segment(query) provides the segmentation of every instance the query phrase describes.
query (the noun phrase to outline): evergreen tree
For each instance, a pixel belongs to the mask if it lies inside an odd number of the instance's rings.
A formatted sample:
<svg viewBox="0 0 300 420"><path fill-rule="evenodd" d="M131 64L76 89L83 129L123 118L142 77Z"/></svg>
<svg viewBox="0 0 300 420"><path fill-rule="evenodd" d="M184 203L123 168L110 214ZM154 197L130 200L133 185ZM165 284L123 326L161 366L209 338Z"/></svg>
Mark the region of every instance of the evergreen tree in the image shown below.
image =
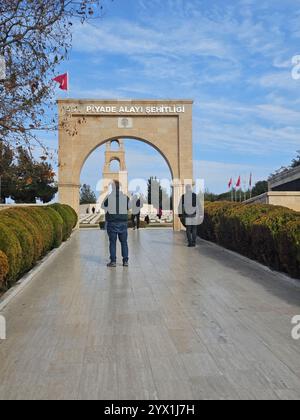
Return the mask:
<svg viewBox="0 0 300 420"><path fill-rule="evenodd" d="M168 210L172 209L173 205L172 204L172 199L164 188L161 187L159 180L155 177L151 177L148 181L148 203L149 205L153 205L156 209L162 208L164 210Z"/></svg>
<svg viewBox="0 0 300 420"><path fill-rule="evenodd" d="M40 162L35 161L29 153L27 149L20 147L17 150L16 162L13 168L11 180L13 186L11 196L16 203L36 203L37 198L46 203L50 202L54 197L57 191L57 187L55 181L55 174L50 164L45 161L46 157L42 157Z"/></svg>
<svg viewBox="0 0 300 420"><path fill-rule="evenodd" d="M298 153L297 157L294 159L293 160L291 166L293 168L299 167L300 165L300 151L296 152Z"/></svg>
<svg viewBox="0 0 300 420"><path fill-rule="evenodd" d="M252 197L255 197L265 193L268 192L269 186L267 181L260 181L256 183L252 191Z"/></svg>
<svg viewBox="0 0 300 420"><path fill-rule="evenodd" d="M95 194L92 190L90 186L86 184L83 184L80 191L80 203L81 205L88 204L95 204L97 203L97 199Z"/></svg>
<svg viewBox="0 0 300 420"><path fill-rule="evenodd" d="M13 158L14 154L10 147L6 145L0 141L0 202L5 204L7 197L8 199L11 195L12 182L11 179L13 167Z"/></svg>

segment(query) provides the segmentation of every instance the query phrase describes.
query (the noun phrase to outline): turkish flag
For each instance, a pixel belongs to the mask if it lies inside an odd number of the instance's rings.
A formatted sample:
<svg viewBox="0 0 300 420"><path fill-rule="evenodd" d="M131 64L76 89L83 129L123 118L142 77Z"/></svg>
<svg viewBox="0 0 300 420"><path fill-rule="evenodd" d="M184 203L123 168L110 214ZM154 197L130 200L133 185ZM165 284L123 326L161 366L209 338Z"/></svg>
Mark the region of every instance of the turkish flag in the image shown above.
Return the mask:
<svg viewBox="0 0 300 420"><path fill-rule="evenodd" d="M228 184L228 188L230 189L232 187L233 183L233 179L231 178Z"/></svg>
<svg viewBox="0 0 300 420"><path fill-rule="evenodd" d="M69 86L68 75L68 73L67 73L60 75L56 77L53 79L52 80L58 83L61 90L63 90L67 91Z"/></svg>
<svg viewBox="0 0 300 420"><path fill-rule="evenodd" d="M241 176L239 176L236 186L236 188L242 187L241 186Z"/></svg>

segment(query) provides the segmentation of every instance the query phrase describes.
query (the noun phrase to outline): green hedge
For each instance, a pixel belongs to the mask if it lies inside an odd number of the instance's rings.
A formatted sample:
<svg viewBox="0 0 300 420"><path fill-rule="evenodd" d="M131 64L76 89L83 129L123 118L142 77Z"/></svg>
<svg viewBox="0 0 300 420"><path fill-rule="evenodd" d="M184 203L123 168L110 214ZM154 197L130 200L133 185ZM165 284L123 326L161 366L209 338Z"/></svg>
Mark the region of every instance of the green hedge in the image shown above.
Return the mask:
<svg viewBox="0 0 300 420"><path fill-rule="evenodd" d="M48 206L14 207L6 210L0 211L0 289L7 289L25 273L31 269L36 263L40 259L51 250L60 246L62 242L68 239L77 223L77 215L73 209L65 205L56 204Z"/></svg>
<svg viewBox="0 0 300 420"><path fill-rule="evenodd" d="M49 207L53 209L61 216L61 217L64 223L63 226L63 240L66 240L70 235L72 231L76 225L78 220L77 218L77 214L75 212L71 207L65 205L55 204L54 204Z"/></svg>
<svg viewBox="0 0 300 420"><path fill-rule="evenodd" d="M13 208L15 209L6 210L2 211L0 215L3 216L9 216L12 220L16 220L18 223L22 223L26 227L33 239L34 251L34 256L33 263L35 264L38 259L39 259L43 252L44 246L44 241L43 236L37 225L33 216L29 214L30 213L23 208Z"/></svg>
<svg viewBox="0 0 300 420"><path fill-rule="evenodd" d="M0 290L2 286L3 287L5 279L9 271L9 267L7 255L0 251Z"/></svg>
<svg viewBox="0 0 300 420"><path fill-rule="evenodd" d="M18 240L21 247L22 253L22 257L20 261L20 266L17 271L17 272L22 274L27 271L31 269L33 265L35 251L34 246L34 238L26 227L26 226L22 221L13 219L8 215L1 215L0 223L4 223L15 235Z"/></svg>
<svg viewBox="0 0 300 420"><path fill-rule="evenodd" d="M199 235L204 239L215 242L225 247L262 263L276 270L284 271L296 278L300 278L300 213L288 209L284 207L265 205L249 205L227 202L217 202L215 203L206 203L205 210L205 216L203 224L199 228Z"/></svg>

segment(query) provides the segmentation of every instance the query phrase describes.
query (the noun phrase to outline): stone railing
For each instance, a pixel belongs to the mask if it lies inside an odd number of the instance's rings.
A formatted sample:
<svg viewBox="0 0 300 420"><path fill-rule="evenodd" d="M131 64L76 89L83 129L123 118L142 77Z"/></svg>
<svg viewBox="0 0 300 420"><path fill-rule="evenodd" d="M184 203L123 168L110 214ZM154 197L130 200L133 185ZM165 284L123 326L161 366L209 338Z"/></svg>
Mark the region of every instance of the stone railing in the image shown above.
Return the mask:
<svg viewBox="0 0 300 420"><path fill-rule="evenodd" d="M277 174L269 178L269 185L270 189L281 185L284 184L300 179L300 166L298 166L298 167L287 170Z"/></svg>

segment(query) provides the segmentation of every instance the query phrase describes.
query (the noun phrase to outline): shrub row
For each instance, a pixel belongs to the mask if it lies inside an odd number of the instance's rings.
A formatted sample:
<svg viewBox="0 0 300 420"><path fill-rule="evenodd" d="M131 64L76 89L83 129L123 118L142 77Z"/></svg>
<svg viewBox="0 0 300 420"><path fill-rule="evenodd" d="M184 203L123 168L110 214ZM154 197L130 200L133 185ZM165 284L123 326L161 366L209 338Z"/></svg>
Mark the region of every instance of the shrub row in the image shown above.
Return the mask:
<svg viewBox="0 0 300 420"><path fill-rule="evenodd" d="M68 239L77 223L77 214L71 207L59 204L55 204L47 206L16 207L0 211L0 289L7 289L25 273L29 271L37 262L51 250L60 246L62 242Z"/></svg>
<svg viewBox="0 0 300 420"><path fill-rule="evenodd" d="M205 216L203 224L199 228L199 235L204 239L215 242L225 247L262 263L273 269L283 271L296 278L300 278L300 213L288 209L284 207L265 205L246 205L228 202L216 202L214 203L206 203L205 210Z"/></svg>

